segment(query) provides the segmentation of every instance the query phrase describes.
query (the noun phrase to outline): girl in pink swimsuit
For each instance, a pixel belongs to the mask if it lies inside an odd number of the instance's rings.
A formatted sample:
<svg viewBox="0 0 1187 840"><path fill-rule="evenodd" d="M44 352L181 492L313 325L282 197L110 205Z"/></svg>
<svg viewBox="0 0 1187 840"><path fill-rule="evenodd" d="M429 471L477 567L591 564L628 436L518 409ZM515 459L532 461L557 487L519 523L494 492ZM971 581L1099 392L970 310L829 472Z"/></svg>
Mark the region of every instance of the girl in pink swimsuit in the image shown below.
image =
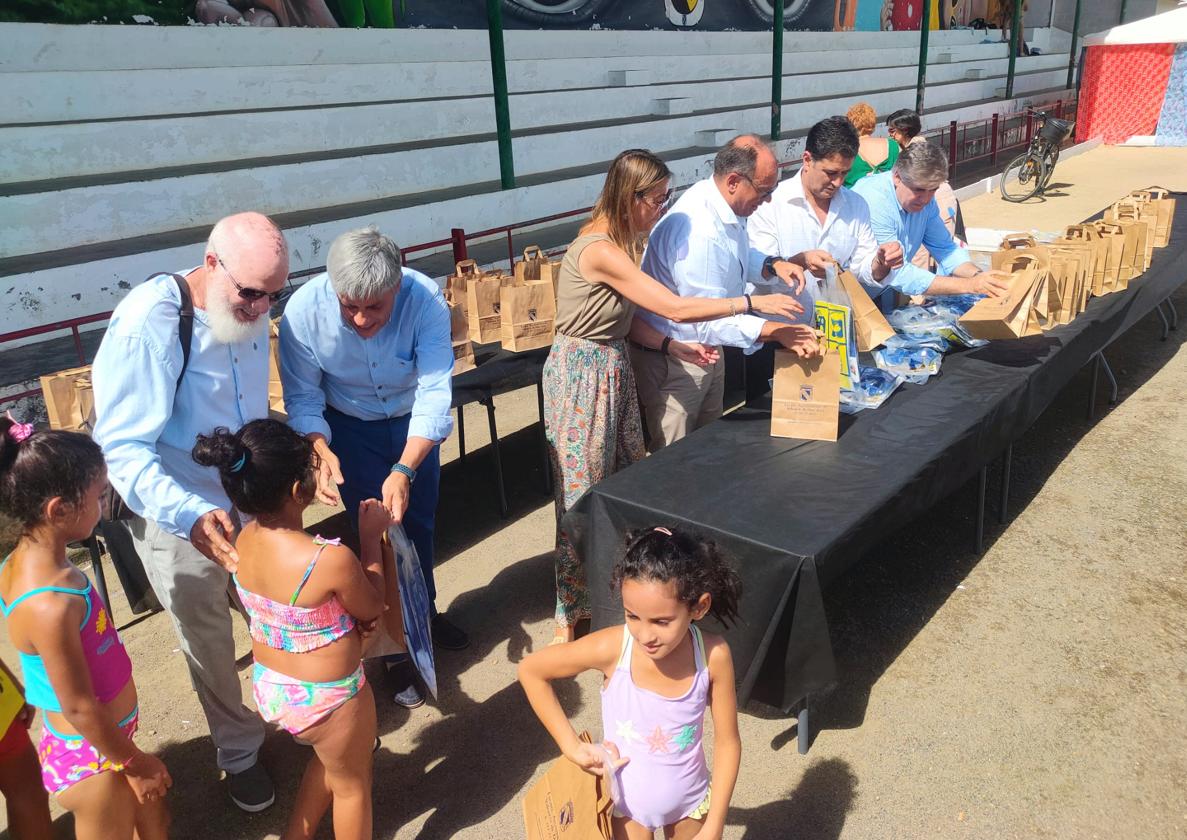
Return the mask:
<svg viewBox="0 0 1187 840"><path fill-rule="evenodd" d="M169 820L163 797L173 782L160 758L141 751L133 741L138 722L138 702L130 661L112 619L87 577L67 560L66 544L89 537L99 519L99 498L106 485L106 470L100 448L85 435L61 431L40 431L6 417L0 419L0 508L21 525L21 538L10 556L0 561L0 610L6 618L9 636L18 653L28 703L41 711L43 728L37 748L43 785L73 816L78 837L165 839Z"/></svg>
<svg viewBox="0 0 1187 840"><path fill-rule="evenodd" d="M209 435L199 435L192 454L198 464L217 467L223 488L237 510L252 517L235 540L239 564L233 580L249 617L254 660L253 693L261 715L314 748L283 836L288 840L313 837L331 803L334 832L337 839L372 837L372 751L376 733L376 705L362 668L363 636L384 614L384 554L380 543L392 518L376 499L361 502L359 516L361 559L338 541L312 537L304 531L302 514L315 497L317 464L311 442L283 423L266 419L251 421L235 434L222 427ZM402 624L397 605L385 625Z"/></svg>
<svg viewBox="0 0 1187 840"><path fill-rule="evenodd" d="M741 581L713 544L683 531L657 527L629 534L626 554L614 569L613 580L622 592L626 625L597 631L569 644L550 646L526 658L519 667L519 677L533 709L567 758L591 773L617 773L621 793L613 819L615 840L643 840L662 827L666 838L712 840L721 838L741 759L733 665L728 646L721 637L702 632L692 623L710 614L725 625L736 618ZM602 708L604 745L613 757L612 767L605 767L605 752L580 741L549 682L596 669L603 673ZM702 744L705 708L712 709L714 729L713 792Z"/></svg>

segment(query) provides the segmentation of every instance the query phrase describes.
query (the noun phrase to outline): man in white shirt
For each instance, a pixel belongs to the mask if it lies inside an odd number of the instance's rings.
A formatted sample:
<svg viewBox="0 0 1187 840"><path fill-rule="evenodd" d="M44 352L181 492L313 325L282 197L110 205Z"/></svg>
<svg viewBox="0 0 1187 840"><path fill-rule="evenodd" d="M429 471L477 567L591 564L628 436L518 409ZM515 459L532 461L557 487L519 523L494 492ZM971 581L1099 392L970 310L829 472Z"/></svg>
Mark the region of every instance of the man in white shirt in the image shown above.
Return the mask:
<svg viewBox="0 0 1187 840"><path fill-rule="evenodd" d="M778 162L769 146L755 135L743 135L730 141L715 155L713 176L691 186L653 228L642 262L642 270L679 295L722 298L745 296L757 281L776 278L802 292L804 281L803 266L782 256L770 256L751 247L746 232L746 218L770 198L778 183ZM723 414L725 361L703 368L632 345L632 359L651 452L664 447ZM774 341L805 357L818 353L814 332L805 326L772 322L752 314L748 308L725 318L693 324L677 324L642 309L637 316L664 335L713 347L736 346L751 354L767 341Z"/></svg>
<svg viewBox="0 0 1187 840"><path fill-rule="evenodd" d="M818 287L815 277L823 277L825 265L833 261L850 270L862 284L873 287L876 296L885 277L903 264L902 248L896 241L878 245L871 227L869 209L864 199L842 186L857 154L859 137L851 122L843 116L833 116L816 123L807 135L802 167L796 176L782 182L773 193L771 202L760 207L748 221L747 230L752 248L767 253L796 254L813 276L808 278L804 291L798 298L805 311L798 317L802 323L813 324Z"/></svg>

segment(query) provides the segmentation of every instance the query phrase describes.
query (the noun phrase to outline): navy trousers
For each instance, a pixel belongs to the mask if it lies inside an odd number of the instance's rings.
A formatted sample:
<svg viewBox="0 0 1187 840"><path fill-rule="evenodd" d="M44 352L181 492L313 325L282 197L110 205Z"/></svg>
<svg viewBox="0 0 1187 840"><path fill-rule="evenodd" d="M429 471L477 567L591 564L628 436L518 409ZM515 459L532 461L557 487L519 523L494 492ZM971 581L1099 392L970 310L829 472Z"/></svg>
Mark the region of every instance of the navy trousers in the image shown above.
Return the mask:
<svg viewBox="0 0 1187 840"><path fill-rule="evenodd" d="M357 529L358 508L361 501L370 498L382 499L382 486L402 454L407 441L410 415L380 421L364 421L327 407L324 415L332 434L332 449L339 459L344 483L339 489L349 517ZM435 446L417 470L417 477L412 486L408 507L403 519L404 529L416 549L434 614L436 593L433 568L435 515L439 496L440 464L439 446Z"/></svg>

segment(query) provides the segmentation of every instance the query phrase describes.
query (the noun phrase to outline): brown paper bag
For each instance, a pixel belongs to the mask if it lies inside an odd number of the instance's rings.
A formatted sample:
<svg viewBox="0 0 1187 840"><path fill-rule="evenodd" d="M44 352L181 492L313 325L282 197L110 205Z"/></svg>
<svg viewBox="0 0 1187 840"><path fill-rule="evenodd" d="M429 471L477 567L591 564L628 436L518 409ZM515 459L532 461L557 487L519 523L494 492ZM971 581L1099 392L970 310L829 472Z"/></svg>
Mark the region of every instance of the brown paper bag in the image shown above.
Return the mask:
<svg viewBox="0 0 1187 840"><path fill-rule="evenodd" d="M464 309L455 298L453 291L446 289L445 298L450 315L451 339L454 361L453 372L454 376L475 368L476 362L473 345L469 337L468 321Z"/></svg>
<svg viewBox="0 0 1187 840"><path fill-rule="evenodd" d="M268 396L269 406L283 413L285 410L283 396L283 387L280 373L279 330L280 318L271 320L269 328L269 363Z"/></svg>
<svg viewBox="0 0 1187 840"><path fill-rule="evenodd" d="M1038 244L1032 235L1028 233L1015 233L1005 236L999 246L999 250L1011 250L1033 248Z"/></svg>
<svg viewBox="0 0 1187 840"><path fill-rule="evenodd" d="M1056 244L1069 243L1081 243L1092 249L1092 254L1090 275L1091 279L1091 295L1102 296L1105 292L1106 271L1110 246L1092 224L1069 225L1063 238L1056 240Z"/></svg>
<svg viewBox="0 0 1187 840"><path fill-rule="evenodd" d="M858 350L864 352L871 351L896 333L854 275L847 270L839 273L838 279L842 288L848 296L854 321Z"/></svg>
<svg viewBox="0 0 1187 840"><path fill-rule="evenodd" d="M991 255L991 268L1011 274L1029 268L1048 273L1047 290L1047 298L1036 302L1036 310L1043 320L1043 327L1049 327L1059 323L1055 314L1062 308L1062 296L1052 269L1052 259L1050 247L1037 245L1033 247L999 251ZM1063 266L1060 262L1061 276Z"/></svg>
<svg viewBox="0 0 1187 840"><path fill-rule="evenodd" d="M1145 203L1151 207L1156 219L1155 224L1154 247L1164 247L1169 243L1171 227L1175 210L1175 199L1170 197L1168 191L1162 188L1153 187L1145 190L1134 191L1131 196Z"/></svg>
<svg viewBox="0 0 1187 840"><path fill-rule="evenodd" d="M839 404L842 359L839 353L827 349L822 340L823 355L804 360L788 350L775 350L775 366L772 395L771 436L809 440L836 441L838 436Z"/></svg>
<svg viewBox="0 0 1187 840"><path fill-rule="evenodd" d="M1126 238L1123 227L1099 220L1093 225L1107 246L1102 294L1108 294L1118 290L1128 277L1125 277L1127 268L1130 276L1132 276L1132 256L1127 261L1126 248Z"/></svg>
<svg viewBox="0 0 1187 840"><path fill-rule="evenodd" d="M467 290L470 280L479 278L482 274L474 259L468 259L455 263L455 273L447 277L446 290L447 295L451 294L453 301L459 305L464 313L466 312L466 304Z"/></svg>
<svg viewBox="0 0 1187 840"><path fill-rule="evenodd" d="M1075 296L1076 315L1084 310L1092 293L1092 288L1095 259L1095 248L1094 243L1081 240L1069 240L1065 238L1056 240L1051 243L1052 252L1063 252L1071 254L1076 254L1079 258L1079 278L1077 282L1077 292Z"/></svg>
<svg viewBox="0 0 1187 840"><path fill-rule="evenodd" d="M467 317L469 338L474 342L484 344L499 340L501 333L500 303L501 275L481 273L475 277L467 279L464 311Z"/></svg>
<svg viewBox="0 0 1187 840"><path fill-rule="evenodd" d="M515 265L514 277L517 282L524 282L534 280L542 280L551 282L555 296L560 273L561 260L549 260L538 246L532 245L526 247L523 253L523 259Z"/></svg>
<svg viewBox="0 0 1187 840"><path fill-rule="evenodd" d="M1156 211L1150 206L1135 199L1128 199L1118 202L1106 210L1104 220L1135 228L1132 232L1127 229L1127 235L1137 239L1140 246L1133 261L1134 277L1139 276L1147 269L1152 258L1157 221Z"/></svg>
<svg viewBox="0 0 1187 840"><path fill-rule="evenodd" d="M1048 311L1048 291L1049 271L1031 266L1011 273L1009 291L1005 296L980 300L959 319L959 323L972 337L989 340L1019 338L1040 334Z"/></svg>
<svg viewBox="0 0 1187 840"><path fill-rule="evenodd" d="M1085 267L1086 251L1051 247L1051 274L1050 283L1051 319L1056 323L1065 324L1074 319L1082 310L1085 299L1086 276Z"/></svg>
<svg viewBox="0 0 1187 840"><path fill-rule="evenodd" d="M562 755L552 763L542 778L528 790L523 800L526 840L613 840L611 818L612 804L604 778L587 773ZM593 743L587 731L578 736L584 742Z"/></svg>
<svg viewBox="0 0 1187 840"><path fill-rule="evenodd" d="M91 365L64 370L39 377L50 426L54 430L89 431L94 425L94 402L91 387Z"/></svg>
<svg viewBox="0 0 1187 840"><path fill-rule="evenodd" d="M551 281L536 280L524 282L514 282L501 288L501 339L503 348L514 352L518 352L550 346L554 337L556 310L556 298Z"/></svg>

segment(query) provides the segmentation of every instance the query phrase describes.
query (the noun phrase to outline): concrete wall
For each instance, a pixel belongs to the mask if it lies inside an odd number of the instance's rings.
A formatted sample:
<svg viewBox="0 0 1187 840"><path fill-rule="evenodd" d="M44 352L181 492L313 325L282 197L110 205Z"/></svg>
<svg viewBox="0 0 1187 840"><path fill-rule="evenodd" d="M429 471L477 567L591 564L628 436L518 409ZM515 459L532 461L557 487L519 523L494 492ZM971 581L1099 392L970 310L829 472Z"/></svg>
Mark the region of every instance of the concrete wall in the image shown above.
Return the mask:
<svg viewBox="0 0 1187 840"><path fill-rule="evenodd" d="M681 185L704 176L713 145L739 131L765 132L769 125L769 36L756 33L508 32L517 173L535 184L499 191L484 32L326 31L218 28L0 26L0 275L4 275L0 332L111 309L129 287L154 271L195 265L207 227L224 213L248 207L307 219L287 226L294 272L321 268L327 243L345 230L374 222L404 245L444 238L452 227L480 229L589 206L601 186L605 163L626 146L650 146L670 161ZM784 135L805 131L814 122L864 98L881 113L913 105L918 33L790 33L785 43ZM932 33L925 127L981 118L1029 101L1048 102L1062 95L1067 56L1057 54L1061 34L1040 29L1030 34L1049 54L1018 60L1017 102L1003 103L1005 48L969 31ZM798 157L801 141L788 138L779 145L783 159Z"/></svg>

